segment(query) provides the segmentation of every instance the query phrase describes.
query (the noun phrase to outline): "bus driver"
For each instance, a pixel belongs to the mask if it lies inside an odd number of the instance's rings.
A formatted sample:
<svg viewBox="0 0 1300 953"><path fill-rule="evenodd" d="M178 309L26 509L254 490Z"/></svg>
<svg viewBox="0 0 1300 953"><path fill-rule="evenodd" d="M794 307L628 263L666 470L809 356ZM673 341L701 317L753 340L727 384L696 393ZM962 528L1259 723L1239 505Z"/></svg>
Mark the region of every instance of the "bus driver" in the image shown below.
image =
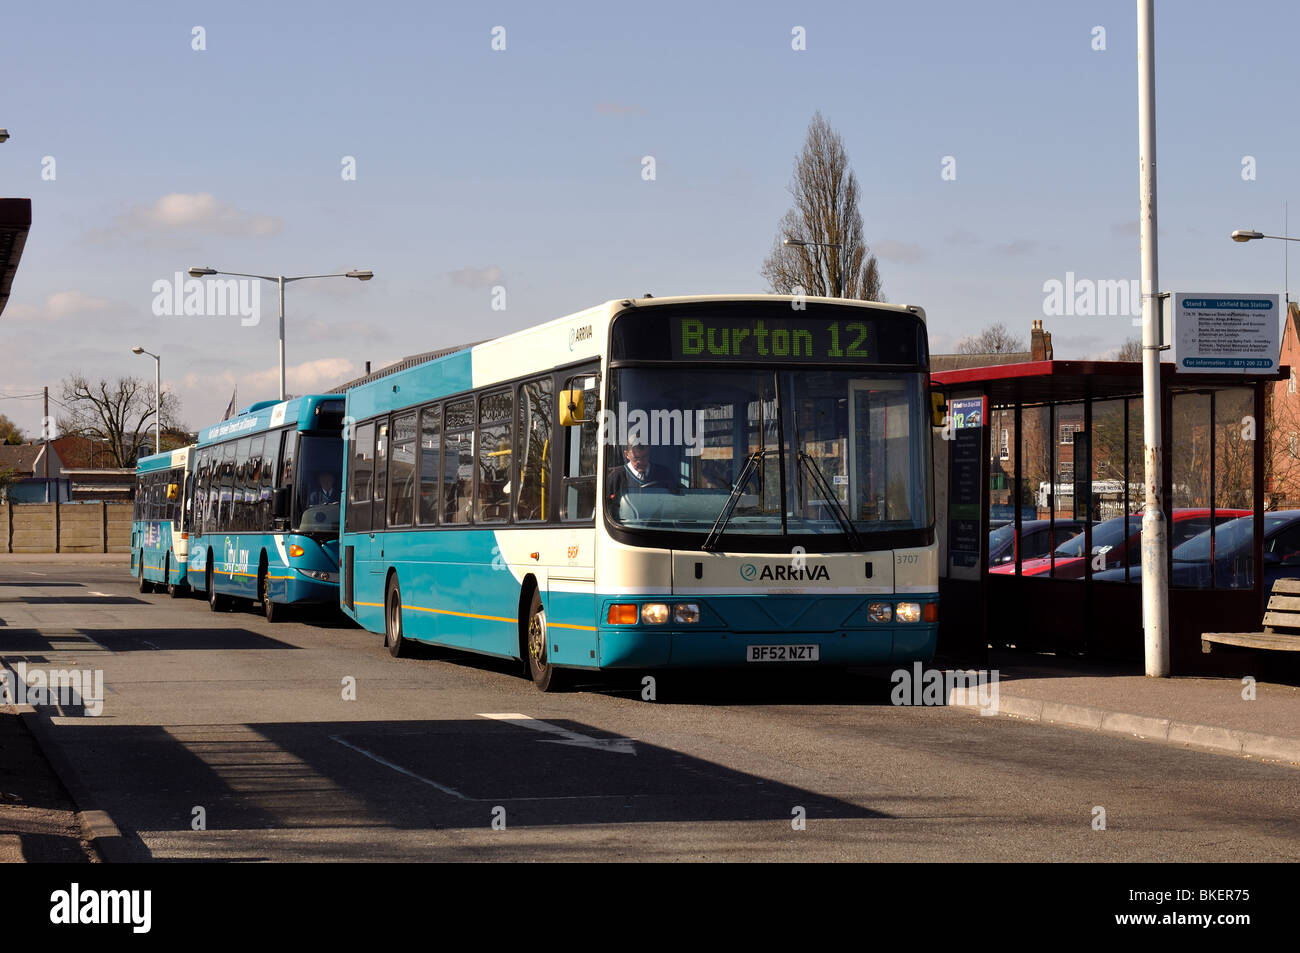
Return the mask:
<svg viewBox="0 0 1300 953"><path fill-rule="evenodd" d="M649 448L642 438L632 437L623 451L626 465L612 469L607 473L605 490L609 501L616 502L629 491L645 489L664 489L679 494L682 490L681 481L675 478L667 467L651 463Z"/></svg>

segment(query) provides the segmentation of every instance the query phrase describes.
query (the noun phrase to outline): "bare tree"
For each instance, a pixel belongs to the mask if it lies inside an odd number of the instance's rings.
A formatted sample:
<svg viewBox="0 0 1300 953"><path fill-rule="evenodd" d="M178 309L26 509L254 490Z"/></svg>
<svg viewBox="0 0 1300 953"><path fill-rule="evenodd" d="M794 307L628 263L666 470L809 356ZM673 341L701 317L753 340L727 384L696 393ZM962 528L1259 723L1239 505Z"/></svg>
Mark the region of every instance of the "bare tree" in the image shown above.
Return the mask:
<svg viewBox="0 0 1300 953"><path fill-rule="evenodd" d="M1115 360L1119 361L1140 362L1143 360L1143 351L1141 339L1136 337L1126 340L1118 350Z"/></svg>
<svg viewBox="0 0 1300 953"><path fill-rule="evenodd" d="M1028 351L1023 339L1018 337L1002 322L988 327L976 335L964 337L956 343L956 354L990 354Z"/></svg>
<svg viewBox="0 0 1300 953"><path fill-rule="evenodd" d="M147 448L147 452L153 452L149 432L153 426L155 402L152 384L134 377L120 378L113 384L104 379L92 381L78 372L62 382L62 398L66 407L56 423L62 434L75 434L105 443L115 467L133 467L138 453ZM163 389L160 401L163 428L178 426L179 399L173 394Z"/></svg>
<svg viewBox="0 0 1300 953"><path fill-rule="evenodd" d="M21 429L9 418L6 415L0 414L0 444L18 445L24 443L26 439Z"/></svg>
<svg viewBox="0 0 1300 953"><path fill-rule="evenodd" d="M849 165L843 141L818 111L811 122L802 153L797 159L790 189L795 201L780 222L778 236L760 271L774 293L787 294L802 292L812 296L834 296L842 286L842 297L885 302L878 263L864 241L857 180ZM843 248L833 248L784 245L786 239L809 242L840 243ZM847 270L847 279L841 287L841 274Z"/></svg>

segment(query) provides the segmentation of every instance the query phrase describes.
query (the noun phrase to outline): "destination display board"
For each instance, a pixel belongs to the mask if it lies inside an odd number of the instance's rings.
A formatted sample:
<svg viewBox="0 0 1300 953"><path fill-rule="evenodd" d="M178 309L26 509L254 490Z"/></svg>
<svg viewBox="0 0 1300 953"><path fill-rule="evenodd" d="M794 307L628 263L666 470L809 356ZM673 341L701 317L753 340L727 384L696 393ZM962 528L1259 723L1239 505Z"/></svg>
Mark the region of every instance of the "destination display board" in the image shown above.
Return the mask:
<svg viewBox="0 0 1300 953"><path fill-rule="evenodd" d="M615 320L610 351L613 360L655 360L685 363L836 365L842 364L923 365L927 359L923 325L914 315L868 308L826 306L796 310L783 303L773 307L727 307L639 308Z"/></svg>

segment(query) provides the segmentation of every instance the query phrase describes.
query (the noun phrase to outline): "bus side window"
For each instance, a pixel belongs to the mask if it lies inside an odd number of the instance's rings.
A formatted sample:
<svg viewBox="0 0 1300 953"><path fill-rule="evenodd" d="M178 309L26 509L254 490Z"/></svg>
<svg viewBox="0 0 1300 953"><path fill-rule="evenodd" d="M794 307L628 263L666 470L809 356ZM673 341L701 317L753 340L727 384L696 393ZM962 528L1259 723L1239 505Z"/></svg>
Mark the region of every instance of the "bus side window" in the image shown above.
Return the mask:
<svg viewBox="0 0 1300 953"><path fill-rule="evenodd" d="M368 532L371 528L371 504L374 469L374 438L375 424L371 422L356 427L354 440L348 445L350 474L345 532Z"/></svg>
<svg viewBox="0 0 1300 953"><path fill-rule="evenodd" d="M594 373L568 378L562 390L584 390L584 407L588 422L578 426L564 427L563 484L561 519L565 521L591 520L594 516L596 495L597 438L595 377Z"/></svg>
<svg viewBox="0 0 1300 953"><path fill-rule="evenodd" d="M519 387L517 424L518 461L514 472L518 487L515 517L517 521L545 521L548 517L548 508L553 491L549 481L550 471L549 461L554 414L553 381L550 377L528 382Z"/></svg>
<svg viewBox="0 0 1300 953"><path fill-rule="evenodd" d="M511 475L513 409L512 392L505 391L482 395L479 404L479 423L476 438L478 479L474 522L503 522L508 519L512 486Z"/></svg>
<svg viewBox="0 0 1300 953"><path fill-rule="evenodd" d="M371 482L374 504L371 519L371 529L382 529L385 524L385 504L388 454L389 450L389 424L386 418L376 422L376 437L374 461L374 476Z"/></svg>
<svg viewBox="0 0 1300 953"><path fill-rule="evenodd" d="M259 503L262 476L264 447L266 440L265 434L252 438L246 472L244 495L245 503L247 528L252 531L263 532L268 530L269 526L263 526L263 513Z"/></svg>
<svg viewBox="0 0 1300 953"><path fill-rule="evenodd" d="M443 523L469 524L471 515L474 456L474 445L475 402L472 397L446 404L444 413L445 437L443 492L444 500Z"/></svg>
<svg viewBox="0 0 1300 953"><path fill-rule="evenodd" d="M440 459L441 443L441 409L439 405L423 408L420 416L419 467L420 488L419 497L419 524L432 525L437 523L441 497L440 478L442 472Z"/></svg>
<svg viewBox="0 0 1300 953"><path fill-rule="evenodd" d="M213 506L215 515L215 527L218 532L228 531L230 526L230 487L233 476L233 467L235 447L233 443L227 443L218 448L220 456L213 482L216 499Z"/></svg>
<svg viewBox="0 0 1300 953"><path fill-rule="evenodd" d="M389 513L388 524L394 526L412 525L415 470L416 428L416 415L412 413L394 418L389 467Z"/></svg>

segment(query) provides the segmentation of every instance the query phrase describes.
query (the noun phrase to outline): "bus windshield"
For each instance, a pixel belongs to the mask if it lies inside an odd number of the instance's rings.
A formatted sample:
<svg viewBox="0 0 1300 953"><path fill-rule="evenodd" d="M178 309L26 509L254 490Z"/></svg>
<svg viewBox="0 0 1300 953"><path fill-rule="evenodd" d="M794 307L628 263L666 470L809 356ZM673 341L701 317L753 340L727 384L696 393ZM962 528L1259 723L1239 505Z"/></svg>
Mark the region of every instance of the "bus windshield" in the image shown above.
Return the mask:
<svg viewBox="0 0 1300 953"><path fill-rule="evenodd" d="M605 512L611 523L628 529L698 533L703 538L731 505L724 535L807 536L845 533L848 520L858 534L927 528L931 521L928 417L924 413L924 374L914 372L851 369L813 370L625 368L612 371L609 407L605 408Z"/></svg>
<svg viewBox="0 0 1300 953"><path fill-rule="evenodd" d="M336 435L326 436L303 433L301 437L296 467L297 476L294 495L294 513L290 531L304 533L338 535L339 525L341 473L344 449L342 438Z"/></svg>

